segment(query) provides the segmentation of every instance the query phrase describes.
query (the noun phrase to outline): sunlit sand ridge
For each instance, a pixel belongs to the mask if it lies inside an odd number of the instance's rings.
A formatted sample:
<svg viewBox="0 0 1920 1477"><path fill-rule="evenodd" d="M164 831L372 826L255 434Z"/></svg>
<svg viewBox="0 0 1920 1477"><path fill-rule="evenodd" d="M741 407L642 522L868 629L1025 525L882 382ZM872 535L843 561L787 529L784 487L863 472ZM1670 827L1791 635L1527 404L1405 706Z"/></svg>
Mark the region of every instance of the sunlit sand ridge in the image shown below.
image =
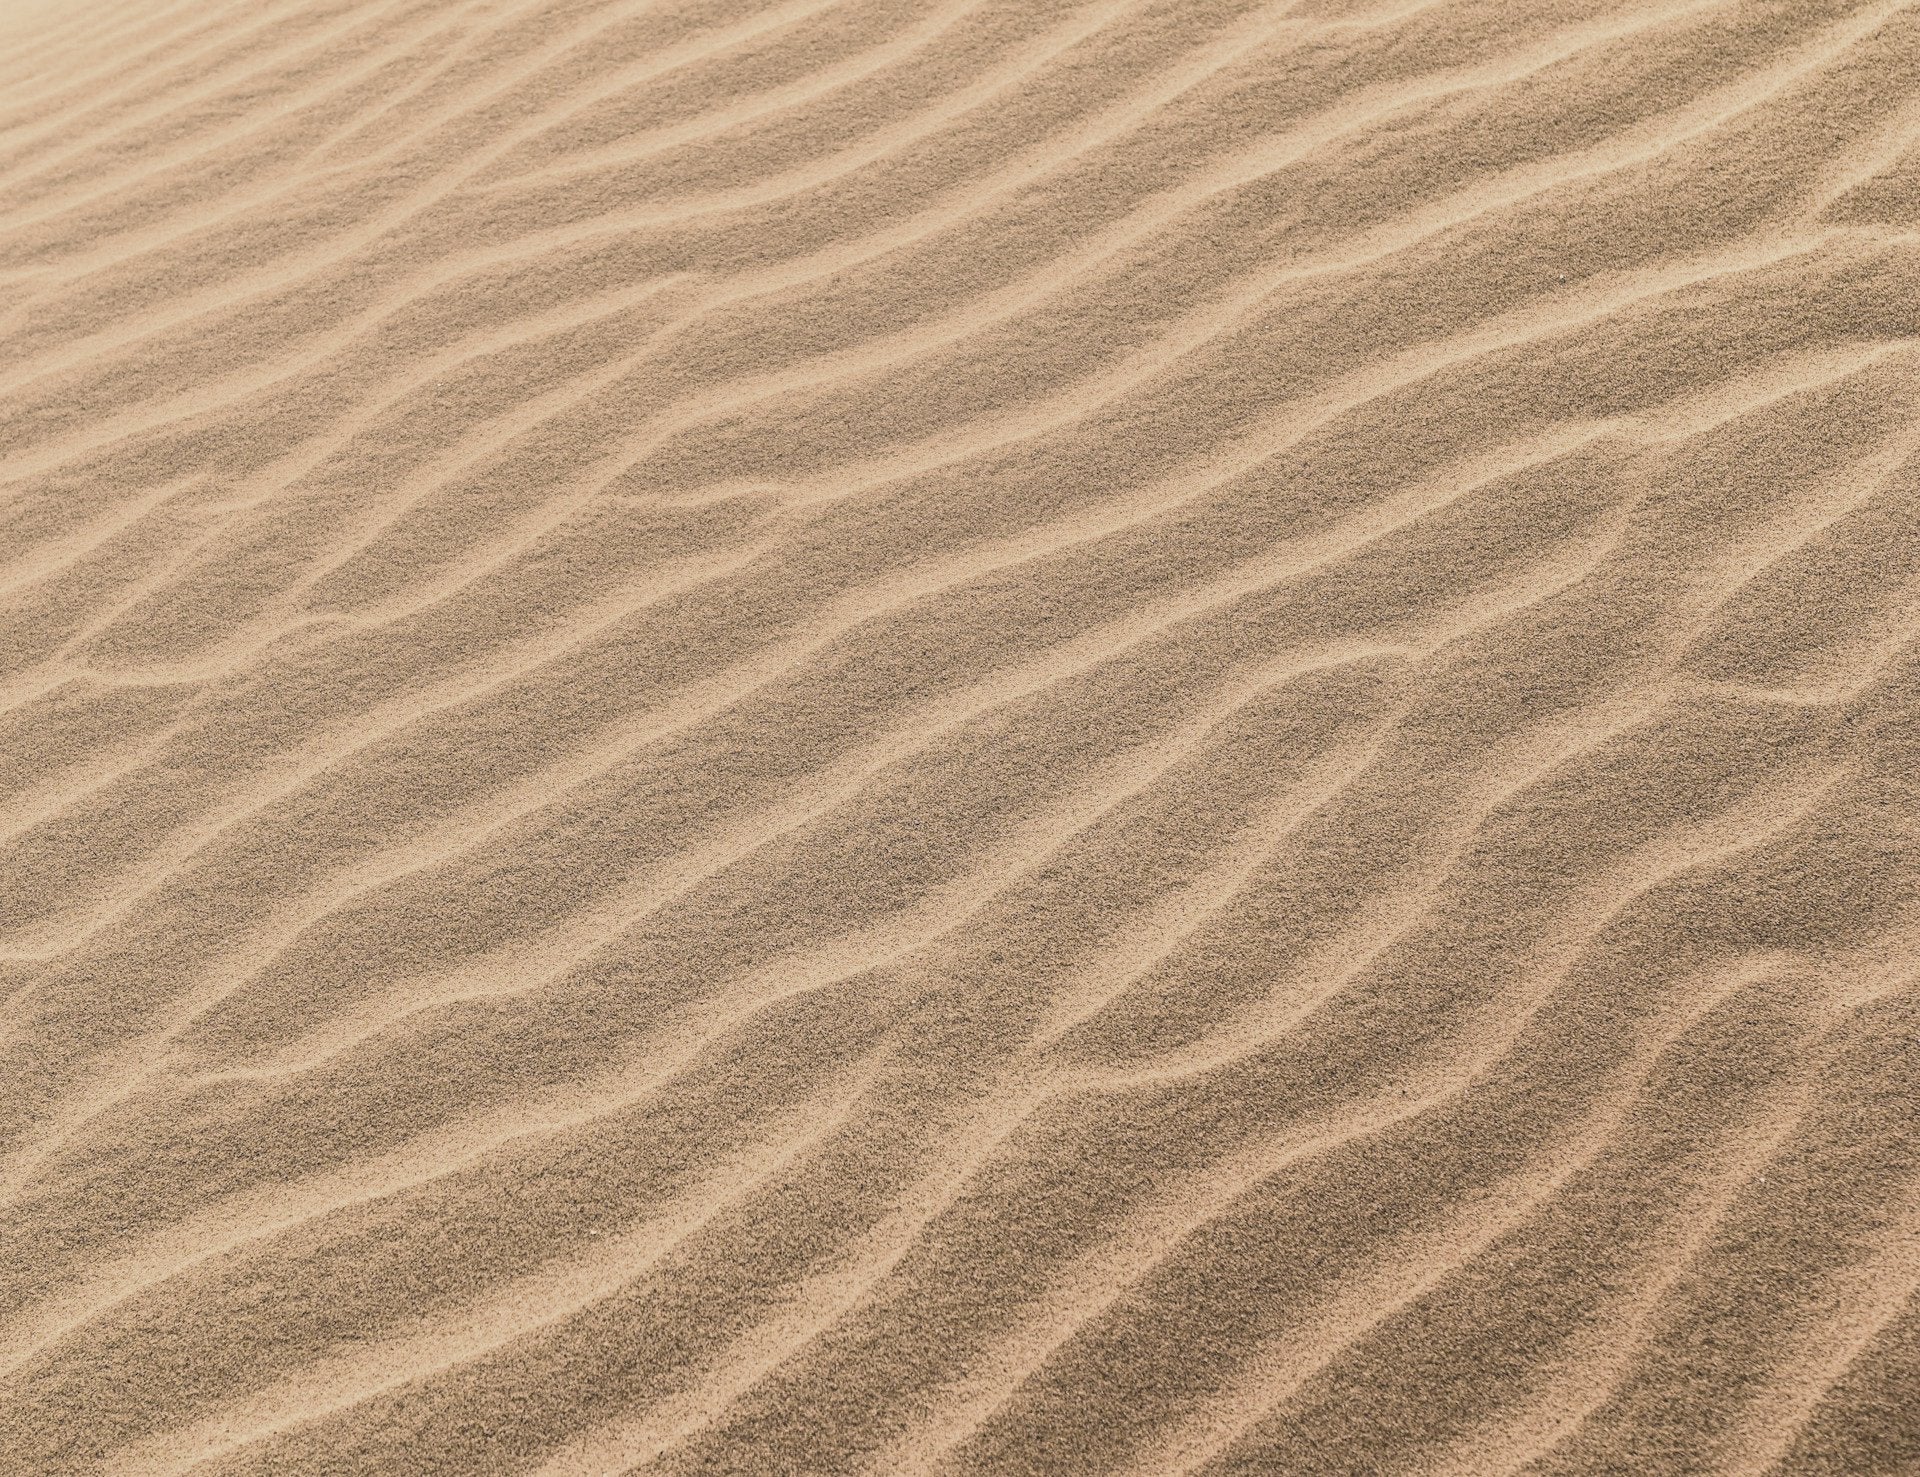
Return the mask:
<svg viewBox="0 0 1920 1477"><path fill-rule="evenodd" d="M1920 5L1699 0L21 0L0 10L0 1474L657 1473L1912 1474L1920 1456Z"/></svg>

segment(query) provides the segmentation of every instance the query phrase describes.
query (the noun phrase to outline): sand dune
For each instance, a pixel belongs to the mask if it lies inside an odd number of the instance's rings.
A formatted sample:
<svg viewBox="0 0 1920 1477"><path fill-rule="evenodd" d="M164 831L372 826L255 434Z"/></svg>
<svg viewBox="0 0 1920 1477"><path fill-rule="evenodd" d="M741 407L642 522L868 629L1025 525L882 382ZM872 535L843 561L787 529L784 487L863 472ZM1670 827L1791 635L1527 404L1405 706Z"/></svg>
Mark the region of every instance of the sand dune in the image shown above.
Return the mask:
<svg viewBox="0 0 1920 1477"><path fill-rule="evenodd" d="M0 1473L1920 1474L1920 7L1875 0L15 0L0 31Z"/></svg>

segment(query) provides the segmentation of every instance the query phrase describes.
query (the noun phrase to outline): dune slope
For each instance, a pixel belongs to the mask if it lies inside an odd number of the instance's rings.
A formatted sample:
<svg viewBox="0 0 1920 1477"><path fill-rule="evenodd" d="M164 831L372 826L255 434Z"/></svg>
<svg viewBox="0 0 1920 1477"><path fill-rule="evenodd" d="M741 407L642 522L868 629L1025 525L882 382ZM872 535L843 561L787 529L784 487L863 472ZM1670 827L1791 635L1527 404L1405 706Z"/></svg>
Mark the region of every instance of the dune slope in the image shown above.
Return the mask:
<svg viewBox="0 0 1920 1477"><path fill-rule="evenodd" d="M0 12L0 1473L1888 1474L1920 1472L1920 19L1910 0L29 0Z"/></svg>

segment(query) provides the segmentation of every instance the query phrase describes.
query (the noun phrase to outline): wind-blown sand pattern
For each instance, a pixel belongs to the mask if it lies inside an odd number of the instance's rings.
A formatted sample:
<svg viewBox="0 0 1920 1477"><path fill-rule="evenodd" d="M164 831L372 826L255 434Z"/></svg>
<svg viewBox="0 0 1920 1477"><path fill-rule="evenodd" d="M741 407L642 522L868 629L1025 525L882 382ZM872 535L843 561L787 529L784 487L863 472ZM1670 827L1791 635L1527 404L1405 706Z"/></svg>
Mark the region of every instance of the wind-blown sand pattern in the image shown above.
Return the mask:
<svg viewBox="0 0 1920 1477"><path fill-rule="evenodd" d="M0 32L0 1473L1911 1473L1920 1458L1920 6L1859 0L14 0Z"/></svg>

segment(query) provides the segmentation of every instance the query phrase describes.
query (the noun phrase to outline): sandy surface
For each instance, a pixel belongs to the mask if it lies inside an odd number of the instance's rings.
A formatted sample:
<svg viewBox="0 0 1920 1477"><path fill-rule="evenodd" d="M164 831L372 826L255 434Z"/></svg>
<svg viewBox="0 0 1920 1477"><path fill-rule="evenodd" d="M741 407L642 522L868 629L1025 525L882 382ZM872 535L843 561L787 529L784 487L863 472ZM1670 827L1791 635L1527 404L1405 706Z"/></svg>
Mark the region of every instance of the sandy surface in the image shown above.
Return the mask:
<svg viewBox="0 0 1920 1477"><path fill-rule="evenodd" d="M0 10L0 1473L665 1473L1916 1474L1920 1454L1920 5L1719 0L15 0Z"/></svg>

